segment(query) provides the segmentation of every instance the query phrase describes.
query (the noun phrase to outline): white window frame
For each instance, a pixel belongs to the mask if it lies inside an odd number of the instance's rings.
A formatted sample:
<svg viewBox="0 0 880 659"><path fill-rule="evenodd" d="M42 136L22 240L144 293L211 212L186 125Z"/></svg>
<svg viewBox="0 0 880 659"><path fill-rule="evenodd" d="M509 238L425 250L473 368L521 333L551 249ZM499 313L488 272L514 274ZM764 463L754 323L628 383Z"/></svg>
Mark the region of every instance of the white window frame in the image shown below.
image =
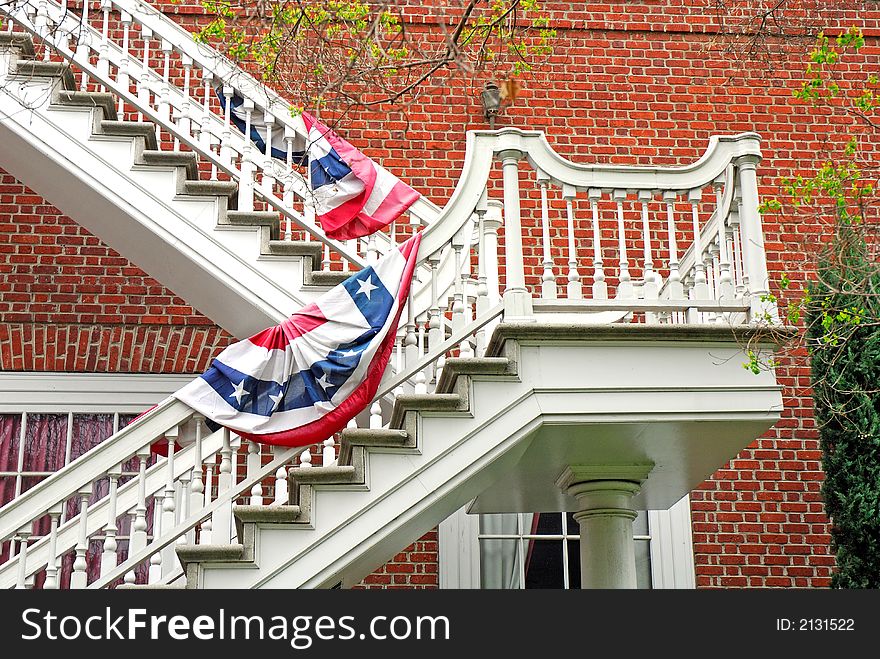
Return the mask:
<svg viewBox="0 0 880 659"><path fill-rule="evenodd" d="M652 588L659 589L695 589L695 576L689 496L685 496L668 510L648 511L648 524ZM438 536L440 589L481 589L479 534L479 515L466 513L466 505L440 524Z"/></svg>
<svg viewBox="0 0 880 659"><path fill-rule="evenodd" d="M23 478L31 476L46 476L47 472L25 472L22 465L28 415L39 414L67 415L67 429L64 465L69 464L70 460L74 414L114 414L113 432L119 431L119 414L138 414L144 412L193 379L193 375L68 373L46 372L0 372L0 415L21 415L18 464L16 471L0 474L4 477L15 477L15 496L20 495Z"/></svg>

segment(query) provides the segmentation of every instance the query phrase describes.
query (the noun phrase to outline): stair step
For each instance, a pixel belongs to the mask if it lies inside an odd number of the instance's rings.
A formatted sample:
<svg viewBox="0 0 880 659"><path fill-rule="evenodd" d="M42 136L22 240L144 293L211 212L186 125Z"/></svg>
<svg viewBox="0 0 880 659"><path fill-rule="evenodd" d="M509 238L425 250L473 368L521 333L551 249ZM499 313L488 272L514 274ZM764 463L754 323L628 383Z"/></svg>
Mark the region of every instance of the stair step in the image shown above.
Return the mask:
<svg viewBox="0 0 880 659"><path fill-rule="evenodd" d="M339 466L317 467L292 469L289 474L289 479L293 487L306 484L315 485L320 484L324 485L335 484L348 484L353 482L356 475L356 470L354 466L344 465Z"/></svg>
<svg viewBox="0 0 880 659"><path fill-rule="evenodd" d="M466 403L459 394L449 393L439 394L411 394L397 396L392 413L390 428L401 428L407 412L448 412L463 411Z"/></svg>
<svg viewBox="0 0 880 659"><path fill-rule="evenodd" d="M19 49L24 57L33 57L35 53L33 41L30 35L14 32L0 32L0 47L10 47Z"/></svg>
<svg viewBox="0 0 880 659"><path fill-rule="evenodd" d="M103 134L116 136L139 137L145 138L146 148L150 150L156 150L157 148L155 125L151 123L147 122L119 121L115 120L102 120L100 123L100 128Z"/></svg>
<svg viewBox="0 0 880 659"><path fill-rule="evenodd" d="M338 462L346 465L350 460L353 446L359 446L377 448L406 448L415 446L406 430L394 429L371 429L351 428L342 431Z"/></svg>
<svg viewBox="0 0 880 659"><path fill-rule="evenodd" d="M280 219L278 213L274 211L250 211L228 210L225 215L225 220L221 219L220 224L224 224L235 226L247 226L252 227L259 226L268 227L270 234L268 243L273 239L278 239L280 232Z"/></svg>
<svg viewBox="0 0 880 659"><path fill-rule="evenodd" d="M276 240L269 240L268 250L270 254L277 255L308 256L312 258L313 267L320 264L323 247L322 243L314 241L298 241Z"/></svg>
<svg viewBox="0 0 880 659"><path fill-rule="evenodd" d="M244 528L245 524L261 523L266 524L290 524L301 520L301 508L297 505L272 505L268 506L248 505L233 505L233 513L238 539L249 544L251 539L248 530Z"/></svg>
<svg viewBox="0 0 880 659"><path fill-rule="evenodd" d="M246 505L235 505L233 508L233 516L242 523L288 523L297 521L301 511L299 505L272 505L268 506Z"/></svg>
<svg viewBox="0 0 880 659"><path fill-rule="evenodd" d="M445 361L443 369L435 391L439 393L447 393L451 392L457 377L461 375L513 375L511 361L505 357L477 358L462 358L449 358Z"/></svg>
<svg viewBox="0 0 880 659"><path fill-rule="evenodd" d="M313 270L310 275L307 275L307 279L305 283L308 285L323 286L335 286L352 276L353 272Z"/></svg>
<svg viewBox="0 0 880 659"><path fill-rule="evenodd" d="M113 121L117 120L116 107L114 98L111 94L102 92L91 92L62 90L58 95L57 102L61 104L67 105L87 107L100 107L103 111L103 119Z"/></svg>
<svg viewBox="0 0 880 659"><path fill-rule="evenodd" d="M61 79L62 87L67 90L72 90L76 89L76 84L75 79L69 64L60 62L47 62L27 60L18 60L15 65L15 75L23 76L52 78L57 77Z"/></svg>
<svg viewBox="0 0 880 659"><path fill-rule="evenodd" d="M238 192L238 184L234 181L204 180L186 180L184 183L184 193L190 195L230 197Z"/></svg>
<svg viewBox="0 0 880 659"><path fill-rule="evenodd" d="M170 151L154 150L144 150L141 154L141 159L144 164L155 166L181 166L186 167L187 177L196 180L198 175L197 168L197 155L193 152Z"/></svg>
<svg viewBox="0 0 880 659"><path fill-rule="evenodd" d="M225 562L241 560L244 554L244 546L241 544L219 545L188 545L177 545L176 552L178 557L184 567L189 563L218 562Z"/></svg>

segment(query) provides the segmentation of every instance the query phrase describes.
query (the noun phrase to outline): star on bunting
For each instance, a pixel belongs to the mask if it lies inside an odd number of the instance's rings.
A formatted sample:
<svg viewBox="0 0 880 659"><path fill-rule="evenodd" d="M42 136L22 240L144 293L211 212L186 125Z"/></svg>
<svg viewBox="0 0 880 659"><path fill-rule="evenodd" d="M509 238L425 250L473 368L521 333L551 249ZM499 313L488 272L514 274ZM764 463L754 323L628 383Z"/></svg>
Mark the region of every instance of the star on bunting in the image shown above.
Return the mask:
<svg viewBox="0 0 880 659"><path fill-rule="evenodd" d="M356 294L365 294L368 300L370 300L372 291L379 287L372 283L372 276L368 276L365 280L358 280L359 289Z"/></svg>
<svg viewBox="0 0 880 659"><path fill-rule="evenodd" d="M241 398L244 396L249 394L250 392L244 389L244 379L235 386L233 393L227 397L233 398L234 397L239 405L241 404Z"/></svg>

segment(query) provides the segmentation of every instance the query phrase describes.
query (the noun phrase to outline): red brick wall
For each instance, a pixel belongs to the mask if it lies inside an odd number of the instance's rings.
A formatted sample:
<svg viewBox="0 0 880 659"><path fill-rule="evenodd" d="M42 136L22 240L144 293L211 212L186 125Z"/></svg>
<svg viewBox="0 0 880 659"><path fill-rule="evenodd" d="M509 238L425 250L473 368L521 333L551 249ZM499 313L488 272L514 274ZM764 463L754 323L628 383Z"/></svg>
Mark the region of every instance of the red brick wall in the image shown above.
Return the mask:
<svg viewBox="0 0 880 659"><path fill-rule="evenodd" d="M521 96L497 123L545 131L550 144L564 156L580 162L631 164L683 164L703 153L710 135L754 130L762 134L765 158L759 169L763 195L776 195L781 174L809 170L818 152L838 146L842 119L794 100L790 93L803 79L803 64L783 59L771 73L758 66L740 66L718 49L714 1L618 1L592 4L549 2L559 34L554 56L543 70L523 78ZM230 337L6 175L0 183L0 368L18 370L200 371ZM787 401L781 421L692 494L697 582L702 587L826 587L833 564L819 489L822 477L817 435L812 419L804 354L785 356L777 372ZM485 126L477 96L483 81L449 78L415 103L394 108L387 114L364 114L350 118L343 128L346 137L442 206L453 189L464 158L464 132ZM822 231L821 221L794 224L767 216L764 223L771 276L787 272L798 289L809 275L811 238ZM427 535L365 581L366 587L437 586L436 534ZM850 71L853 81L866 78L862 66L877 59L878 12L847 12L822 16L841 25L864 25L869 44ZM536 241L525 241L532 282L540 275ZM187 25L200 20L198 7L170 5L169 13L184 14ZM424 12L415 5L408 13L417 30ZM73 346L91 346L83 359Z"/></svg>

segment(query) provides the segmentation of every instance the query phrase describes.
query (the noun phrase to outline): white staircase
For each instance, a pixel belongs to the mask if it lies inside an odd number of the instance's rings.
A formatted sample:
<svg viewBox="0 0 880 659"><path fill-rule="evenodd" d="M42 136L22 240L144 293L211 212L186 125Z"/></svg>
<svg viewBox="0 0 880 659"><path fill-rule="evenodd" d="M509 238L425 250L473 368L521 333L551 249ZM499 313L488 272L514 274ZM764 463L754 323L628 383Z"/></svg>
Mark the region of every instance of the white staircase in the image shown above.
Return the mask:
<svg viewBox="0 0 880 659"><path fill-rule="evenodd" d="M556 155L541 133L505 129L469 133L461 182L442 211L422 202L412 214L422 230L419 278L398 331L396 352L376 400L342 433L311 450L275 448L269 457L224 429L211 433L195 412L172 398L0 510L0 541L13 540L16 552L0 569L0 587L27 587L45 570L47 587L57 587L61 556L75 552L71 587L329 587L354 583L465 503L480 511L567 509L574 504L554 483L572 463L651 465L638 505L668 507L775 421L781 401L773 373L752 376L740 367L740 350L773 350L773 341L761 330L778 322L768 288L755 170L761 155L756 134L713 138L701 160L680 168L585 166ZM106 0L83 16L46 0L2 6L16 28L0 36L0 164L236 336L246 336L277 321L397 243L394 229L354 245L329 241L312 220L306 187L292 160L303 128L283 110L283 102L141 2ZM210 86L217 80L229 100L234 86L256 112L274 116L288 140L288 163L262 155L216 111ZM99 576L89 576L87 554L95 542L103 548ZM124 556L115 537L126 518L133 531ZM62 522L61 506L75 496L81 512ZM151 459L151 444L166 437L169 456ZM121 467L134 459L138 476L123 483ZM146 48L140 53L128 52L136 31ZM184 70L182 86L175 86L167 71Z"/></svg>

